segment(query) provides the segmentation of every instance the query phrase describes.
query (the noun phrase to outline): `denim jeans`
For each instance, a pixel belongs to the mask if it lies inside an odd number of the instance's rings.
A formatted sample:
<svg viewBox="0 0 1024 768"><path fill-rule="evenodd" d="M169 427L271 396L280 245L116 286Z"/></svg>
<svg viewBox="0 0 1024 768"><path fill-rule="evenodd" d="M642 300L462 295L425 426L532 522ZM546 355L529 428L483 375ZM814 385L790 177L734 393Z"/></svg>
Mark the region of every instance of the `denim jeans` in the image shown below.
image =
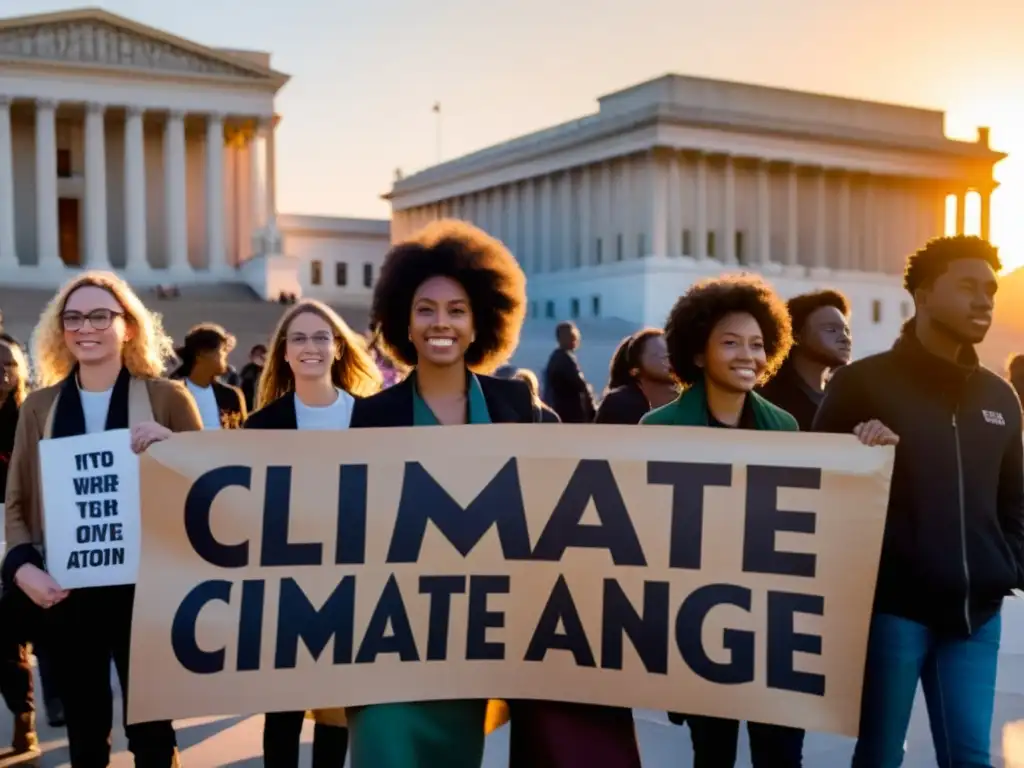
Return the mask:
<svg viewBox="0 0 1024 768"><path fill-rule="evenodd" d="M991 767L990 742L1002 618L997 615L975 631L971 638L953 638L936 635L924 625L891 615L874 615L871 624L861 710L860 732L852 763L853 768L898 768L903 762L905 741L918 681L923 685L938 768L987 768Z"/></svg>

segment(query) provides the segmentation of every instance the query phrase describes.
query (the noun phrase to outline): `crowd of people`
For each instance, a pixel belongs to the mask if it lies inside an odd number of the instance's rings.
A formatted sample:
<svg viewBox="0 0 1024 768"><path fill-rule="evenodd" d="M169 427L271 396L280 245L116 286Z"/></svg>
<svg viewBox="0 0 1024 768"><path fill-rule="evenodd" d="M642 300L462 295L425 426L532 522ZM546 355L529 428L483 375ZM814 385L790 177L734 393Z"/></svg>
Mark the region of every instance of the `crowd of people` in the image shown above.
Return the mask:
<svg viewBox="0 0 1024 768"><path fill-rule="evenodd" d="M728 275L696 283L679 296L663 328L646 328L623 339L610 362L608 385L598 399L575 358L581 335L571 322L557 326L557 344L542 375L510 366L526 311L526 279L503 243L462 222L434 222L388 253L372 298L370 334L358 335L327 305L303 299L287 306L267 345L254 347L237 375L227 362L236 341L224 327L198 323L175 349L155 316L125 282L110 273L84 272L54 295L32 336L31 377L23 346L10 336L0 336L0 488L4 488L6 545L0 604L0 689L15 719L14 749L37 751L30 650L39 658L46 714L52 725L66 724L72 768L98 768L109 763L112 721L111 660L127 700L133 586L65 590L46 571L37 446L40 440L128 427L137 453L177 432L205 429L319 430L510 423L585 423L851 433L868 446L896 445L896 460L868 648L855 768L894 768L900 764L917 684L924 688L939 766L989 766L1001 602L1024 579L1024 466L1020 401L1008 381L980 366L975 349L991 323L1000 265L996 249L982 239L961 236L931 240L908 258L904 282L916 309L890 351L853 362L849 304L843 294L827 289L783 300L768 283L753 275ZM354 768L479 768L484 747L487 701L432 701L375 705L314 713L313 766L341 768L348 753ZM642 764L629 709L549 701L509 701L510 765L516 768L637 768ZM671 721L690 730L696 768L727 768L735 763L740 722L692 713L670 713ZM800 768L805 733L771 724L747 723L755 768ZM180 764L172 722L127 725L128 748L140 768L164 768ZM263 735L264 764L272 768L297 767L304 711L266 713Z"/></svg>

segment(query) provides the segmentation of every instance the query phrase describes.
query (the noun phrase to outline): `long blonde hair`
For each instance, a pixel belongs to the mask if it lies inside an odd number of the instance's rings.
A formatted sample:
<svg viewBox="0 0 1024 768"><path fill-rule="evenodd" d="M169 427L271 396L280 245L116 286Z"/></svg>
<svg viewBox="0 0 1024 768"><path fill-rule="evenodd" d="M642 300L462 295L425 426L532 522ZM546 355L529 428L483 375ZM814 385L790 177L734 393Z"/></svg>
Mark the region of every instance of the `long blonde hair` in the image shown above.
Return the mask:
<svg viewBox="0 0 1024 768"><path fill-rule="evenodd" d="M113 273L102 271L89 271L70 280L56 293L42 313L32 335L33 364L38 385L44 387L58 383L67 377L73 369L76 361L64 341L62 317L68 298L79 288L91 286L105 290L119 303L125 314L124 320L133 333L121 352L124 364L132 376L142 379L159 378L163 373L166 360L173 356L173 342L163 329L160 316L148 310L128 284Z"/></svg>
<svg viewBox="0 0 1024 768"><path fill-rule="evenodd" d="M13 398L14 403L19 406L23 403L27 395L30 373L24 351L19 343L5 333L0 335L0 344L5 345L9 348L19 371L17 384L8 396Z"/></svg>
<svg viewBox="0 0 1024 768"><path fill-rule="evenodd" d="M308 313L316 315L325 321L341 344L341 356L331 364L331 378L334 385L353 395L364 397L378 392L382 384L382 375L372 358L362 337L355 333L333 309L319 301L306 299L289 308L283 315L274 332L263 371L260 377L255 406L261 408L295 389L294 375L285 359L285 350L288 330L293 320L300 315Z"/></svg>

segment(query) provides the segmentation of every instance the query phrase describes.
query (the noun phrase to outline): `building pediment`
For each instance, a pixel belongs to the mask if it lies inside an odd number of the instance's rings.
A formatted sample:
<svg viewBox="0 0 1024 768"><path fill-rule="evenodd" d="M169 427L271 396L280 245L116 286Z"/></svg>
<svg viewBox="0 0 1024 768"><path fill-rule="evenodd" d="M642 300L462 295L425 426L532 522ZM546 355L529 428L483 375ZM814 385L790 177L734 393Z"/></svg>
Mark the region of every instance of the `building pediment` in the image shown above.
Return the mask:
<svg viewBox="0 0 1024 768"><path fill-rule="evenodd" d="M88 10L0 20L0 61L108 68L121 69L158 75L213 77L281 85L288 77L244 58L208 48L101 10Z"/></svg>

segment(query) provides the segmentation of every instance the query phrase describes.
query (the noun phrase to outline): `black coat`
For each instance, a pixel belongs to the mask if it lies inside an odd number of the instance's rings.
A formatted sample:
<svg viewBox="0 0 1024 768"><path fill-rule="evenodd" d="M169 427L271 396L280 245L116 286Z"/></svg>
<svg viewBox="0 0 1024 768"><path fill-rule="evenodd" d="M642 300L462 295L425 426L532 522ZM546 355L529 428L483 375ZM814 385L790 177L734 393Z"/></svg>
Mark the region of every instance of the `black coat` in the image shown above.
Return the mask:
<svg viewBox="0 0 1024 768"><path fill-rule="evenodd" d="M251 414L244 423L243 428L264 430L277 429L290 429L294 430L298 428L295 406L295 392L289 392L274 400Z"/></svg>
<svg viewBox="0 0 1024 768"><path fill-rule="evenodd" d="M630 383L612 390L605 395L595 417L595 423L632 425L640 423L643 416L651 410L649 401L639 386L634 383Z"/></svg>
<svg viewBox="0 0 1024 768"><path fill-rule="evenodd" d="M13 450L15 436L19 413L19 407L11 393L0 407L0 504L2 504L6 487L8 468Z"/></svg>
<svg viewBox="0 0 1024 768"><path fill-rule="evenodd" d="M241 390L235 387L214 379L211 384L220 415L222 429L235 429L242 428L248 414L245 398ZM184 382L186 377L175 373L170 378Z"/></svg>
<svg viewBox="0 0 1024 768"><path fill-rule="evenodd" d="M899 435L874 610L914 620L938 631L964 636L970 634L999 610L1003 597L1022 584L1024 557L1024 457L1020 403L1011 385L979 364L971 348L958 366L928 353L911 331L900 338L892 350L850 364L834 373L813 423L815 431L850 433L859 423L878 419Z"/></svg>
<svg viewBox="0 0 1024 768"><path fill-rule="evenodd" d="M572 352L559 348L551 354L545 372L544 400L558 415L562 423L590 423L593 419L595 410L592 393L575 356Z"/></svg>
<svg viewBox="0 0 1024 768"><path fill-rule="evenodd" d="M793 415L797 421L801 431L810 431L819 406L819 401L812 398L807 385L800 379L800 375L788 359L778 371L759 391L765 399Z"/></svg>

